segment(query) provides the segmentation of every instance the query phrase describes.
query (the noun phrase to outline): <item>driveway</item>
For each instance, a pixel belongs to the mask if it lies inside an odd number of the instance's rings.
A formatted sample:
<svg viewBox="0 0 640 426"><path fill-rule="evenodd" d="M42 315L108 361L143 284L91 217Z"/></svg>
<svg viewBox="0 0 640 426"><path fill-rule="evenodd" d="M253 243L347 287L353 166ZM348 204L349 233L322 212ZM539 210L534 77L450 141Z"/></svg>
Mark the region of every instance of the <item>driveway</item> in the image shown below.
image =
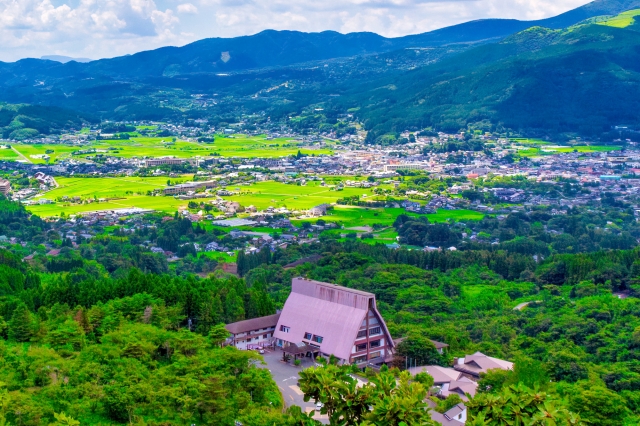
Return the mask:
<svg viewBox="0 0 640 426"><path fill-rule="evenodd" d="M297 384L299 377L299 372L304 368L308 368L314 364L309 358L305 358L301 366L297 367L292 364L282 362L282 352L279 348L274 351L266 350L263 356L267 365L262 367L269 369L282 394L287 407L294 405L300 406L304 412L310 412L315 410L315 405L313 400L304 403L303 394ZM321 415L316 411L313 417L325 424L329 424L328 415Z"/></svg>

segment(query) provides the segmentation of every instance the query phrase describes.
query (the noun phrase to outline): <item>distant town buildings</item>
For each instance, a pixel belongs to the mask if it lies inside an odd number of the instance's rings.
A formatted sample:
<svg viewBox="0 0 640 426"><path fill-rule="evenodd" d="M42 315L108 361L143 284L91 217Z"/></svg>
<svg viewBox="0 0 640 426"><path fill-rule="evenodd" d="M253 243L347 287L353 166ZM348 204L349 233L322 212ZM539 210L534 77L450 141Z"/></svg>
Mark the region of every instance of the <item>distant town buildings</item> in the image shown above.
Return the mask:
<svg viewBox="0 0 640 426"><path fill-rule="evenodd" d="M11 185L9 181L4 179L0 179L0 192L5 196L7 196L11 191Z"/></svg>

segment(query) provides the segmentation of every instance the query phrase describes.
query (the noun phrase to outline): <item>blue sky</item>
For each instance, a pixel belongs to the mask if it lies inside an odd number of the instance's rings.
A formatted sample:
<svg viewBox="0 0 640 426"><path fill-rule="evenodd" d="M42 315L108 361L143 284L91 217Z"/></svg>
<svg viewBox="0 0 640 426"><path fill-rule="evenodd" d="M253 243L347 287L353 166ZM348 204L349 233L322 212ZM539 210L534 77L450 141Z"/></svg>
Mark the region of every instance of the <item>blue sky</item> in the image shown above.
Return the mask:
<svg viewBox="0 0 640 426"><path fill-rule="evenodd" d="M265 29L313 31L332 30L341 32L370 31L391 37L424 32L450 25L476 19L492 18L538 19L556 15L588 2L583 0L318 0L20 0L0 0L0 61L8 61L53 54L96 59L122 55L169 45L183 45L206 37L231 37L253 34Z"/></svg>

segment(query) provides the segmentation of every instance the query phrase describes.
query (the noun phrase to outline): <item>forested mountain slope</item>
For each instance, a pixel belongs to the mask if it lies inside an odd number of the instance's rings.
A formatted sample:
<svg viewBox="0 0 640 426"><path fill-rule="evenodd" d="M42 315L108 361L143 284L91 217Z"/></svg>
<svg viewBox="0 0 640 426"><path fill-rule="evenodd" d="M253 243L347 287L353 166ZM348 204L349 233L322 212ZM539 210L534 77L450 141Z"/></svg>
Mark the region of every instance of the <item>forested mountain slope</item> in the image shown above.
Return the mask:
<svg viewBox="0 0 640 426"><path fill-rule="evenodd" d="M515 129L541 133L574 132L594 135L620 123L638 124L640 120L638 112L640 88L640 32L598 25L585 25L557 31L540 28L534 28L512 36L497 44L481 46L435 64L388 79L383 77L372 83L367 82L353 88L338 101L345 107L361 106L360 115L374 131L371 136L391 130L430 125L449 130L455 130L472 123L487 121Z"/></svg>

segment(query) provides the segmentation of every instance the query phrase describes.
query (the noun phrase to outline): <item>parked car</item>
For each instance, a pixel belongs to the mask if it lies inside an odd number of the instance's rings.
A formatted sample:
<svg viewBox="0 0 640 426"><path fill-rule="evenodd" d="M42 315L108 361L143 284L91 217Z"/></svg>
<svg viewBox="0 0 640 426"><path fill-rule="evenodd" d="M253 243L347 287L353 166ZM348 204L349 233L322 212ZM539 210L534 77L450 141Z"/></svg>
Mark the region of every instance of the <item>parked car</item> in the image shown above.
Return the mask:
<svg viewBox="0 0 640 426"><path fill-rule="evenodd" d="M315 408L316 411L320 411L323 407L325 405L321 402L317 402Z"/></svg>

